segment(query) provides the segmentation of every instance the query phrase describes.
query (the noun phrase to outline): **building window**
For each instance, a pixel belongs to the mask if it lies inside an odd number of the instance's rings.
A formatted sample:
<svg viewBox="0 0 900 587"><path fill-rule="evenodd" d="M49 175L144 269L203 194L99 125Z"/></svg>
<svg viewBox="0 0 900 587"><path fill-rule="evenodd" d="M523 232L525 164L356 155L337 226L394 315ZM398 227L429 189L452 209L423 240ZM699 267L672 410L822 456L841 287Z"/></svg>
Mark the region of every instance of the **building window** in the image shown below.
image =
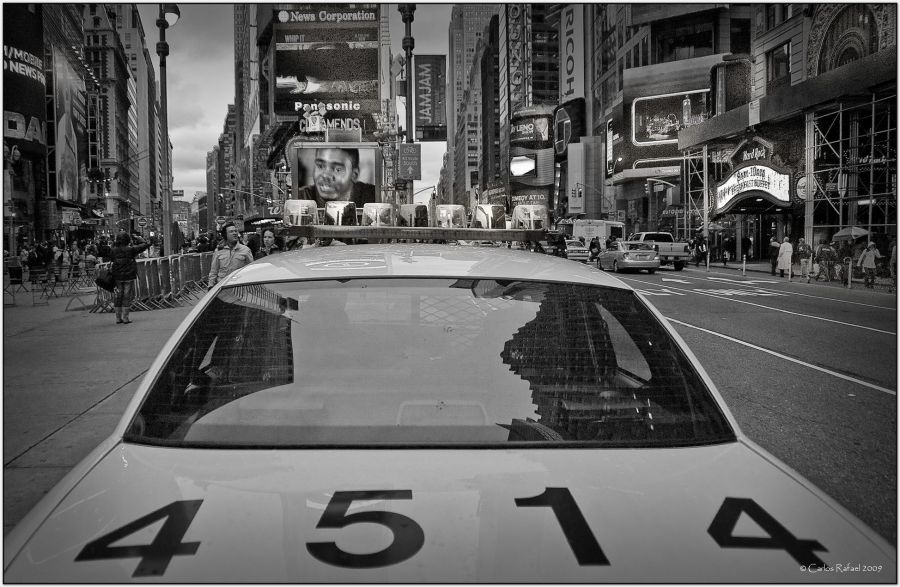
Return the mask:
<svg viewBox="0 0 900 587"><path fill-rule="evenodd" d="M770 30L779 25L786 20L786 6L781 4L768 4L765 6L766 16L766 30Z"/></svg>
<svg viewBox="0 0 900 587"><path fill-rule="evenodd" d="M662 25L658 31L654 31L654 35L657 45L656 50L657 56L656 63L662 63L711 55L715 53L715 28L713 19L709 17L703 17L692 20L673 20Z"/></svg>
<svg viewBox="0 0 900 587"><path fill-rule="evenodd" d="M649 44L649 36L645 35L642 39L641 43L642 49L642 56L643 58L642 65L646 66L650 64L649 59L650 59Z"/></svg>
<svg viewBox="0 0 900 587"><path fill-rule="evenodd" d="M751 45L750 19L731 19L730 27L731 31L730 37L731 53L736 54L749 54Z"/></svg>
<svg viewBox="0 0 900 587"><path fill-rule="evenodd" d="M766 89L769 94L781 87L790 85L790 42L766 53L767 75L767 84Z"/></svg>

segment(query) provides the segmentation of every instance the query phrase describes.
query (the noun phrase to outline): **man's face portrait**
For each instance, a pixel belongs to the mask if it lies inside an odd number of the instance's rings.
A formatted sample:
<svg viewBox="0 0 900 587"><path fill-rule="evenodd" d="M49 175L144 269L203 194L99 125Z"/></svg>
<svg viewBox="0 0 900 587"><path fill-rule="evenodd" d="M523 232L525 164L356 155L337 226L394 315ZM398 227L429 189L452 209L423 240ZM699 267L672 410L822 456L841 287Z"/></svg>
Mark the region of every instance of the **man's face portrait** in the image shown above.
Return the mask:
<svg viewBox="0 0 900 587"><path fill-rule="evenodd" d="M317 150L315 160L313 177L315 185L320 196L325 200L350 200L354 182L358 179L359 171L354 165L350 155L341 149L327 148Z"/></svg>
<svg viewBox="0 0 900 587"><path fill-rule="evenodd" d="M226 241L229 245L233 245L237 243L239 239L239 233L238 229L234 226L229 226L226 230Z"/></svg>

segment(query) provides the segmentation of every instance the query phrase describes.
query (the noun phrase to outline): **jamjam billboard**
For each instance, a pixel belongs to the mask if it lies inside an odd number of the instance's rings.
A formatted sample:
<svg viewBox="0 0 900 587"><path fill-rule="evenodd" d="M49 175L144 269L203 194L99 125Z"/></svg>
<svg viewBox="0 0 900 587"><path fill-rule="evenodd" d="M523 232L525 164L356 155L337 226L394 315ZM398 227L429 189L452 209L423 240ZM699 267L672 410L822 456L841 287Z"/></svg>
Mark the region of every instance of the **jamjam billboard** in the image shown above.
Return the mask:
<svg viewBox="0 0 900 587"><path fill-rule="evenodd" d="M299 118L301 132L305 134L324 133L326 129L351 130L360 129L362 141L375 141L374 133L377 128L374 115L381 112L379 75L379 41L380 7L376 4L341 5L334 4L308 4L296 9L275 11L275 71L274 110L277 115Z"/></svg>

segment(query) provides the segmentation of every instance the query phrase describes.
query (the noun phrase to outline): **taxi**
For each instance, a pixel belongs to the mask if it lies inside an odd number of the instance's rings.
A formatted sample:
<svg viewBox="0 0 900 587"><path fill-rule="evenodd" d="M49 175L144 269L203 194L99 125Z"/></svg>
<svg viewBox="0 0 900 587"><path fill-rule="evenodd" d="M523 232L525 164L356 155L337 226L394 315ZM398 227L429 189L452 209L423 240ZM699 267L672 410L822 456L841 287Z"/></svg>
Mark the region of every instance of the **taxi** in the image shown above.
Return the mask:
<svg viewBox="0 0 900 587"><path fill-rule="evenodd" d="M558 258L509 249L419 244L375 244L303 249L265 257L225 277L197 304L155 359L114 432L54 488L4 539L5 582L325 583L826 582L896 583L896 550L844 508L744 436L700 362L661 314L646 299L613 276Z"/></svg>

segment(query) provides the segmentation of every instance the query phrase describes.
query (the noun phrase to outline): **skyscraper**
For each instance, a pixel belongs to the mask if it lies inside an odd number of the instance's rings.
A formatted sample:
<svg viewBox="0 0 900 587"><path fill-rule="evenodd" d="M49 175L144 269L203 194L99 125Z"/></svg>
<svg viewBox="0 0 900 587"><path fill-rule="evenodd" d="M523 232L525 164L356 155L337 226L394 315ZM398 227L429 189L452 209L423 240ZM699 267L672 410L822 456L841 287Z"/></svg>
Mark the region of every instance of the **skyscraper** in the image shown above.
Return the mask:
<svg viewBox="0 0 900 587"><path fill-rule="evenodd" d="M461 203L465 193L466 185L461 186L452 178L459 177L467 177L468 173L462 174L457 172L455 166L456 132L460 110L463 106L469 73L474 60L477 42L486 34L486 28L492 16L498 13L500 5L484 4L462 4L453 7L449 31L449 62L447 81L447 102L448 152L452 154L448 159L449 168L446 172L454 186L451 192L451 203ZM473 139L478 140L478 128L466 129ZM477 170L478 163L477 156L473 162L473 169Z"/></svg>

